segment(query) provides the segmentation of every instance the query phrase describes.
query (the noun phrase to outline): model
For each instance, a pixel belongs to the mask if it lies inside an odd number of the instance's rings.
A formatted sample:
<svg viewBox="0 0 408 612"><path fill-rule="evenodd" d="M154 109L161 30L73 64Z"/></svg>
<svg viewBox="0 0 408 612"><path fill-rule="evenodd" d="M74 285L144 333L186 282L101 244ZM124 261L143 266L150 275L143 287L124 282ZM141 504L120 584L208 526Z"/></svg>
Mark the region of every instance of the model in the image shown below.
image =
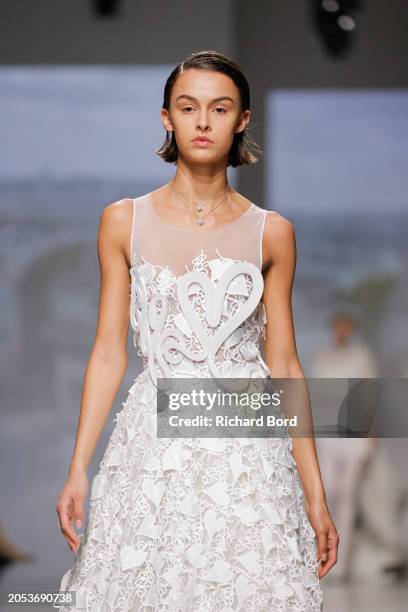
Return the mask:
<svg viewBox="0 0 408 612"><path fill-rule="evenodd" d="M62 578L60 591L76 591L76 605L62 605L61 609L100 612L222 612L321 611L323 600L320 580L337 561L338 535L327 506L313 437L161 437L157 435L157 378L204 378L304 377L296 349L291 310L291 291L296 259L295 236L291 223L276 212L263 209L234 190L227 181L227 167L255 163L255 145L246 132L250 114L249 86L238 65L214 50L191 54L173 70L166 83L161 117L168 136L158 155L178 168L170 182L149 193L111 203L102 212L98 236L101 285L96 338L85 375L76 441L68 476L56 506L62 533L77 557ZM143 366L115 419L115 426L91 488L89 514L81 536L73 529L84 524L83 504L88 491L87 468L126 369L129 318Z"/></svg>

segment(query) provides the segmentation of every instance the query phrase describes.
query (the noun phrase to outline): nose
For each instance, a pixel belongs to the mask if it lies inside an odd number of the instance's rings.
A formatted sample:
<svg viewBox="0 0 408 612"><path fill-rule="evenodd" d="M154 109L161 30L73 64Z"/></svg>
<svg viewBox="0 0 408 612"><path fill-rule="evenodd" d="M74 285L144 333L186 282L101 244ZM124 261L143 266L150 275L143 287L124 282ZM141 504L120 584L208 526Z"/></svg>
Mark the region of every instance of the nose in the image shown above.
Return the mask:
<svg viewBox="0 0 408 612"><path fill-rule="evenodd" d="M197 124L197 128L198 128L203 131L207 131L210 127L210 126L207 113L204 111L202 111L199 116Z"/></svg>

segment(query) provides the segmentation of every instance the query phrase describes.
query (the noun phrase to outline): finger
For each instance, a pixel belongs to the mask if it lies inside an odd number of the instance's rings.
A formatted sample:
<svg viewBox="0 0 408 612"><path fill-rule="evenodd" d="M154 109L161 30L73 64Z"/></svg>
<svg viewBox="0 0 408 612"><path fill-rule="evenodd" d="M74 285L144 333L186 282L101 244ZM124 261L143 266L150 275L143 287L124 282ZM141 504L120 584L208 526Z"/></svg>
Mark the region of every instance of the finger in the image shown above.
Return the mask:
<svg viewBox="0 0 408 612"><path fill-rule="evenodd" d="M59 524L61 532L63 535L70 549L74 552L76 552L78 547L78 542L72 539L69 534L65 531L63 527Z"/></svg>
<svg viewBox="0 0 408 612"><path fill-rule="evenodd" d="M328 544L328 561L333 560L333 566L337 561L338 554L339 538L338 534L335 529L331 528L329 529Z"/></svg>
<svg viewBox="0 0 408 612"><path fill-rule="evenodd" d="M338 556L338 548L339 538L336 532L329 530L328 543L328 553L326 562L321 562L319 570L319 577L321 578L329 572L332 567L336 564Z"/></svg>
<svg viewBox="0 0 408 612"><path fill-rule="evenodd" d="M72 520L74 502L72 498L69 503L64 499L57 504L56 509L58 516L58 523L61 531L70 549L75 553L77 552L79 544L79 539L76 533L73 529L71 525L71 518Z"/></svg>
<svg viewBox="0 0 408 612"><path fill-rule="evenodd" d="M73 544L75 546L79 545L79 540L78 536L73 528L71 524L71 518L66 510L62 509L60 513L60 521L61 529L65 537L67 537Z"/></svg>
<svg viewBox="0 0 408 612"><path fill-rule="evenodd" d="M73 504L73 508L70 514L70 526L72 531L75 535L75 547L74 552L77 552L79 546L80 540L75 530L72 526L71 517L72 517L76 527L79 528L83 523L83 500L82 496L78 495L73 495L72 498Z"/></svg>
<svg viewBox="0 0 408 612"><path fill-rule="evenodd" d="M79 528L83 525L84 512L83 511L83 504L81 500L77 500L75 504L75 510L74 517L75 525L78 529Z"/></svg>
<svg viewBox="0 0 408 612"><path fill-rule="evenodd" d="M319 567L319 578L323 578L330 570L335 564L336 563L336 559L329 556L326 562L322 562Z"/></svg>
<svg viewBox="0 0 408 612"><path fill-rule="evenodd" d="M328 555L327 546L327 533L324 529L323 531L322 531L317 532L317 537L318 559L324 563L327 559L327 553Z"/></svg>
<svg viewBox="0 0 408 612"><path fill-rule="evenodd" d="M69 547L75 552L77 551L79 544L79 539L77 538L72 538L72 537L68 531L62 527L61 526L61 531L65 538Z"/></svg>
<svg viewBox="0 0 408 612"><path fill-rule="evenodd" d="M78 546L74 544L67 538L66 537L66 542L69 549L76 554L78 549Z"/></svg>

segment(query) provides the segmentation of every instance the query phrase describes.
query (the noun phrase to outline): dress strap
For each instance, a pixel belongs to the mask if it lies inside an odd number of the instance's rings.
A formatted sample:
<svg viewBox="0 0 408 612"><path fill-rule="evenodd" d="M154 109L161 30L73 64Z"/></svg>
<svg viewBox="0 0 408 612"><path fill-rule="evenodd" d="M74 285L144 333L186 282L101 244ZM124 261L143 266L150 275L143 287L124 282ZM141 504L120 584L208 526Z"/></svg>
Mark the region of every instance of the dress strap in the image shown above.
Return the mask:
<svg viewBox="0 0 408 612"><path fill-rule="evenodd" d="M259 266L261 271L262 271L263 265L263 240L265 224L266 219L267 211L266 209L261 209L262 211L262 215L260 227L259 246Z"/></svg>
<svg viewBox="0 0 408 612"><path fill-rule="evenodd" d="M136 245L135 228L136 224L135 219L136 202L137 198L133 198L132 201L132 223L131 227L130 250L130 258L131 256L130 262L131 268L136 262Z"/></svg>

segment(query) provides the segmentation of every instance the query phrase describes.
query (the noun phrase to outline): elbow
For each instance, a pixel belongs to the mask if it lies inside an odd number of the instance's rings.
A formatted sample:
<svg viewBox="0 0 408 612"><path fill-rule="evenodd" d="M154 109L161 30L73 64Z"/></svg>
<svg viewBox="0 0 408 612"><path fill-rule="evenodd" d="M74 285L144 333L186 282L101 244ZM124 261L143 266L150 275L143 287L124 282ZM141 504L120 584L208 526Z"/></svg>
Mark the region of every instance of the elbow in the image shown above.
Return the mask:
<svg viewBox="0 0 408 612"><path fill-rule="evenodd" d="M299 360L297 360L289 364L288 368L289 372L289 377L294 378L305 378L305 374Z"/></svg>
<svg viewBox="0 0 408 612"><path fill-rule="evenodd" d="M95 343L93 350L93 354L96 359L103 363L107 363L113 365L117 365L121 367L126 367L128 360L128 356L126 348L123 349L122 342L120 346L110 343L107 345L103 343Z"/></svg>
<svg viewBox="0 0 408 612"><path fill-rule="evenodd" d="M304 378L305 375L299 360L281 360L277 361L267 362L268 367L270 370L273 378Z"/></svg>

